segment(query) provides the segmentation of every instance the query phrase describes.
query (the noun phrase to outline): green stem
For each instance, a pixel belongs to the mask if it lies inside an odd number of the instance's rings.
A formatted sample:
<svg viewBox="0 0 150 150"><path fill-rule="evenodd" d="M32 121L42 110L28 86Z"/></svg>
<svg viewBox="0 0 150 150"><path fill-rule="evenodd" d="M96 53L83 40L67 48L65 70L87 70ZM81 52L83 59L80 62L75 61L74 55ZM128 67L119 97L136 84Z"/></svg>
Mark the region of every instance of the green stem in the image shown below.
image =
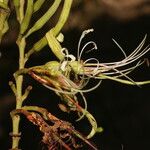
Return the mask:
<svg viewBox="0 0 150 150"><path fill-rule="evenodd" d="M13 131L12 134L12 149L18 149L20 137L19 128L20 117L19 115L16 115L12 116ZM19 75L15 78L16 82L16 109L21 109L22 105L22 90L23 76L21 75ZM23 69L24 67L24 53L26 42L25 44L25 40L26 39L22 38L17 41L17 42L19 49L19 69Z"/></svg>
<svg viewBox="0 0 150 150"><path fill-rule="evenodd" d="M19 115L16 115L12 116L12 149L16 149L17 150L19 146L20 136L19 129L20 117ZM15 77L16 85L16 109L21 109L23 101L22 100L22 90L23 76L21 75L19 75ZM26 44L25 42L25 38L22 38L21 36L19 37L18 38L17 43L19 50L19 69L23 69L25 64L24 57L24 53ZM19 16L17 16L17 19L19 19L19 21L20 25L24 17L24 10L25 0L21 0L20 2L16 0L13 1L17 10L17 15L19 14Z"/></svg>

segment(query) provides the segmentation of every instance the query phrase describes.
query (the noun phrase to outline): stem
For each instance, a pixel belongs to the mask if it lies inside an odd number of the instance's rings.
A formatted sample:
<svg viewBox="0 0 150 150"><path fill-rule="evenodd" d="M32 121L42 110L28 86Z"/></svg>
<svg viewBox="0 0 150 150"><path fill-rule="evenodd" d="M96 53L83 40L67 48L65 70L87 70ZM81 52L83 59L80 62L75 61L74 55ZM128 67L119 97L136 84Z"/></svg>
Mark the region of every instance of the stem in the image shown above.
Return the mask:
<svg viewBox="0 0 150 150"><path fill-rule="evenodd" d="M13 131L12 134L12 149L18 149L20 137L19 128L20 117L19 115L16 115L12 116ZM22 75L18 75L18 77L17 75L15 79L16 81L16 109L21 109L22 105L22 89L23 77ZM24 52L26 43L25 42L25 38L20 38L20 40L19 38L17 42L19 49L19 69L23 69L25 64L24 63Z"/></svg>
<svg viewBox="0 0 150 150"><path fill-rule="evenodd" d="M12 119L12 149L18 150L20 138L21 133L19 133L19 129L20 117L17 113L16 115L11 115ZM26 95L23 95L22 92L23 76L20 74L16 76L14 76L16 84L15 90L14 90L16 98L16 109L21 109L24 98L26 98ZM23 22L23 18L25 22L26 19L26 15L31 16L31 13L30 10L28 5L27 8L26 13L24 17L24 14L25 0L17 1L19 0L13 0L15 6L17 17L18 20L21 26L21 27L26 24L21 25L23 24L21 23L25 23ZM22 37L20 34L16 42L18 46L19 50L19 66L18 70L23 69L24 69L25 64L25 60L24 56L26 44L25 39L25 37ZM29 21L31 17L29 17L29 19L27 19L27 26ZM25 31L27 27L24 27L26 28L22 31ZM27 10L28 11L30 12L29 14L28 14ZM14 89L13 86L12 88ZM32 8L32 5L31 6Z"/></svg>

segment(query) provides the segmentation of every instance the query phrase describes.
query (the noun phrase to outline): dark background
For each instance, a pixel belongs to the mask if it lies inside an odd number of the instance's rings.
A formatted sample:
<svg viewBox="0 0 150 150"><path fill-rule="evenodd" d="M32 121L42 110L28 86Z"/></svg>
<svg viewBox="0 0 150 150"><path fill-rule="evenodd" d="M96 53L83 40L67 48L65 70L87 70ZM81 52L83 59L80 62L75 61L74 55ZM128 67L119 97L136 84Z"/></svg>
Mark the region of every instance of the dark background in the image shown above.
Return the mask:
<svg viewBox="0 0 150 150"><path fill-rule="evenodd" d="M124 149L125 150L150 150L150 98L150 85L140 86L142 87L124 85L113 81L104 80L98 89L85 94L88 104L88 109L95 117L98 123L98 125L103 127L104 131L91 139L100 150L122 150L122 144ZM94 32L88 35L84 42L91 40L96 41L99 50L84 55L85 58L94 57L98 58L100 62L104 62L120 60L123 56L117 46L113 43L112 38L113 38L120 44L127 54L130 54L138 45L143 38L145 34L147 34L146 47L150 42L150 15L144 15L133 18L129 20L122 20L113 17L107 14L104 14L94 19L83 29L76 27L69 27L64 31L65 39L63 45L68 48L70 53L76 54L78 41L83 30L90 28L94 28ZM2 55L0 59L0 149L5 150L9 149L11 140L8 133L11 132L11 119L9 115L10 111L15 108L15 102L13 94L7 83L14 78L12 74L17 70L17 64L18 54L17 47L15 43L15 34L17 34L17 23L12 21L14 19L10 19L11 29L6 35L0 48L1 53ZM58 117L72 122L80 132L84 134L88 133L89 129L88 122L84 121L79 122L75 122L75 117L61 112L57 106L59 99L53 92L43 87L29 76L25 76L25 86L30 84L34 87L28 99L25 103L25 105L36 105L45 107L52 113ZM36 127L30 123L22 116L21 127L22 136L21 143L22 150L41 149L42 144L40 142L42 134L39 133L37 127ZM48 61L56 58L50 53L47 46L43 51L32 56L27 66L31 66L43 64ZM144 64L132 72L130 77L135 81L148 80L149 78L150 69L148 64L144 63ZM36 40L37 35L36 35L27 40L32 44L34 40ZM142 59L149 58L149 53L142 57ZM98 82L94 81L90 86L94 85ZM9 43L9 38L11 39Z"/></svg>

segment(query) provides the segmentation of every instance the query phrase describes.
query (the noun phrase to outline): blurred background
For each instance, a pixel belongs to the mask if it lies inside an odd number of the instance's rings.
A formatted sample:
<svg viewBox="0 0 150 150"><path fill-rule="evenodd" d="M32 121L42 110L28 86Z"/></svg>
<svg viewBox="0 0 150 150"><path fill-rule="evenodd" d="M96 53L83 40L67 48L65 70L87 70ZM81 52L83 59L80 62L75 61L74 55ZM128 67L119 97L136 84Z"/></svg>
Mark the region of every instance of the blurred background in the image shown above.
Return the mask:
<svg viewBox="0 0 150 150"><path fill-rule="evenodd" d="M90 28L94 28L94 32L90 34L84 39L83 44L91 40L97 42L98 50L87 54L83 54L83 60L94 56L101 62L107 62L121 60L123 56L119 49L112 40L113 37L128 54L129 54L135 49L147 33L146 47L150 42L150 0L79 0L75 0L72 9L69 19L64 28L63 32L65 39L62 45L70 50L68 51L76 56L77 51L78 41L83 31ZM95 117L98 123L98 125L103 127L104 131L90 140L101 150L123 150L136 150L146 150L150 149L150 94L149 95L150 85L140 86L129 86L120 84L113 81L104 80L100 86L100 87L93 91L85 94L88 104L88 109ZM9 18L9 30L3 38L0 48L0 149L7 150L10 148L11 140L8 134L12 131L11 126L11 119L9 114L15 107L15 98L8 84L8 82L13 80L13 73L18 69L18 49L15 43L19 30L19 26L15 18L15 14L12 6L12 12ZM61 112L57 106L60 101L55 93L45 88L28 76L25 76L24 84L24 88L28 85L32 85L33 89L30 95L24 104L27 105L34 105L46 107L53 114L62 119L72 122L76 129L86 135L91 129L86 120L79 122L74 121L76 116ZM40 150L42 146L41 139L42 134L38 132L38 128L30 123L22 116L21 126L22 138L20 144L23 150L32 150L30 149ZM144 64L132 72L130 76L133 80L138 81L146 80L150 79L149 53L140 59L147 60ZM42 65L48 61L56 59L47 46L42 51L33 55L27 64L26 67L37 65ZM50 28L52 27L57 20L60 11L45 25L43 29L38 31L27 39L28 46L27 50ZM46 1L43 6L41 11L34 14L31 25L40 17L52 2ZM89 86L95 85L98 81L93 81Z"/></svg>

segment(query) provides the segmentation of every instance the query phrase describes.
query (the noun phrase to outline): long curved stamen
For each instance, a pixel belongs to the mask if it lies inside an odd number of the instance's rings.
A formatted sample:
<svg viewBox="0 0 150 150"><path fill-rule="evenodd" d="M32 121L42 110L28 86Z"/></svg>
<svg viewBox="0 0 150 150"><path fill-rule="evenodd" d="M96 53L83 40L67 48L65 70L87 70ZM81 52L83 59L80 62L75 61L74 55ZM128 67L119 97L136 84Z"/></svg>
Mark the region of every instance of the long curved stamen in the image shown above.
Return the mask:
<svg viewBox="0 0 150 150"><path fill-rule="evenodd" d="M117 69L113 69L116 70L118 72L127 79L136 85L137 85L135 81L130 78L130 77L123 73L118 71Z"/></svg>
<svg viewBox="0 0 150 150"><path fill-rule="evenodd" d="M109 76L112 75L114 75L111 77L116 78L118 78L123 76L136 85L137 85L135 81L134 81L129 77L126 75L129 73L134 69L143 63L142 61L142 63L138 62L136 65L136 66L128 68L129 69L121 70L122 71L115 69L117 68L113 68L111 69L115 71L113 72L104 72L103 74L108 76L109 74ZM97 72L97 75L94 76L94 78L103 72L101 71ZM121 75L116 75L116 74L120 74Z"/></svg>
<svg viewBox="0 0 150 150"><path fill-rule="evenodd" d="M93 50L97 50L97 46L95 42L93 41L89 41L89 42L85 44L81 50L81 51L79 55L78 60L80 62L83 52L87 49L85 48L91 44L94 46L90 49L86 51L89 52Z"/></svg>
<svg viewBox="0 0 150 150"><path fill-rule="evenodd" d="M128 62L129 63L130 62L130 63L134 61L141 57L150 50L148 47L150 46L148 46L143 50L139 53L138 53L142 48L145 42L146 38L146 36L145 36L141 43L139 45L131 54L121 61L114 62L108 63L104 63L102 64L109 65L115 65L115 64L119 65L119 66L124 64ZM131 62L130 61L131 60Z"/></svg>
<svg viewBox="0 0 150 150"><path fill-rule="evenodd" d="M145 43L147 36L146 34L145 36L141 42L138 46L127 58L128 59L134 55L135 55L141 50Z"/></svg>
<svg viewBox="0 0 150 150"><path fill-rule="evenodd" d="M85 61L84 60L84 65L86 65L86 63L92 60L94 60L98 63L95 64L97 64L96 68L93 69L92 72L89 73L93 75L91 76L92 75L88 75L86 76L90 77L94 76L97 72L99 68L99 63L98 59L94 58L90 58L88 59Z"/></svg>
<svg viewBox="0 0 150 150"><path fill-rule="evenodd" d="M118 68L129 65L130 64L134 62L145 54L149 51L150 51L150 47L149 49L148 46L138 54L136 52L134 52L133 51L134 55L130 54L129 56L131 57L127 57L121 61L117 62L109 63L99 63L99 67L100 66L106 67L107 70L110 70L114 68ZM86 66L97 66L97 64L92 64L88 63L90 64L86 64ZM136 53L137 55L134 54Z"/></svg>
<svg viewBox="0 0 150 150"><path fill-rule="evenodd" d="M75 94L78 92L74 90L75 91L69 91L59 90L50 86L49 86L45 84L42 85L49 89L58 93L66 94L70 95Z"/></svg>
<svg viewBox="0 0 150 150"><path fill-rule="evenodd" d="M91 88L83 90L83 89L80 90L76 89L72 89L77 92L87 93L92 91L99 87L100 83L101 85L102 80L100 80L96 85Z"/></svg>
<svg viewBox="0 0 150 150"><path fill-rule="evenodd" d="M109 75L114 75L118 73L118 72L114 71L113 72L114 68L110 68L106 70L105 67L99 67L99 71L98 69L97 74L104 73L102 74ZM125 73L133 70L144 63L144 61L141 62L140 60L135 66L130 67L126 69L119 70L119 72L120 72Z"/></svg>
<svg viewBox="0 0 150 150"><path fill-rule="evenodd" d="M136 65L126 69L124 69L118 72L114 71L115 72L110 71L112 72L105 72L102 74L109 75L115 75L119 73L121 72L125 74L127 74L134 70L134 69L138 67L144 63L144 60L143 62L139 61ZM101 73L101 70L97 73L97 74ZM118 75L117 77L119 77ZM115 76L115 77L116 77L117 76Z"/></svg>
<svg viewBox="0 0 150 150"><path fill-rule="evenodd" d="M123 49L118 43L115 39L112 39L113 41L119 48L123 54L126 59L127 56L124 50Z"/></svg>
<svg viewBox="0 0 150 150"><path fill-rule="evenodd" d="M81 43L83 39L85 36L86 35L89 33L94 31L94 29L90 29L83 31L78 43L77 56L78 59L80 56L80 51Z"/></svg>
<svg viewBox="0 0 150 150"><path fill-rule="evenodd" d="M117 66L120 67L128 64L131 63L136 60L140 58L141 57L150 50L150 48L147 48L150 46L148 46L143 50L139 53L138 53L142 48L145 42L147 35L145 35L144 39L142 41L134 51L128 56L124 59L120 61L105 63L102 64L108 66L113 66L113 67ZM89 64L86 64L86 66L95 66L95 64L91 64L93 63ZM117 44L117 45L121 46L118 44ZM139 55L136 55L137 54Z"/></svg>

